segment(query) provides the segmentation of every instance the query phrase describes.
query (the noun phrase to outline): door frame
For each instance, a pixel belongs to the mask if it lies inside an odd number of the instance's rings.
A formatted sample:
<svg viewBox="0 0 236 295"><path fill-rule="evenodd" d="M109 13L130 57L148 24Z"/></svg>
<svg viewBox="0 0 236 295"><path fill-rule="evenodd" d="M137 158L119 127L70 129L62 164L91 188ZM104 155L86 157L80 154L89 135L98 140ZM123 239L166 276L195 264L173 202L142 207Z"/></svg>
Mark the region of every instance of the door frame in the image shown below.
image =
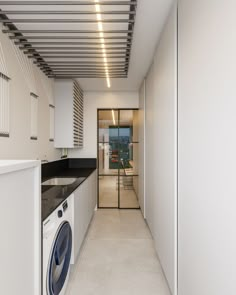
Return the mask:
<svg viewBox="0 0 236 295"><path fill-rule="evenodd" d="M98 108L97 111L97 172L98 170L97 177L97 208L100 209L113 209L136 210L140 210L140 206L135 208L129 207L128 208L124 207L120 207L120 169L118 169L118 174L116 175L105 175L108 176L117 176L118 178L118 206L116 207L105 207L99 206L99 163L99 111L118 111L118 131L119 129L120 115L120 111L124 110L138 111L139 111L139 108ZM139 176L139 174L135 175L132 176ZM138 143L140 142L136 142L134 143ZM119 137L119 132L118 135Z"/></svg>

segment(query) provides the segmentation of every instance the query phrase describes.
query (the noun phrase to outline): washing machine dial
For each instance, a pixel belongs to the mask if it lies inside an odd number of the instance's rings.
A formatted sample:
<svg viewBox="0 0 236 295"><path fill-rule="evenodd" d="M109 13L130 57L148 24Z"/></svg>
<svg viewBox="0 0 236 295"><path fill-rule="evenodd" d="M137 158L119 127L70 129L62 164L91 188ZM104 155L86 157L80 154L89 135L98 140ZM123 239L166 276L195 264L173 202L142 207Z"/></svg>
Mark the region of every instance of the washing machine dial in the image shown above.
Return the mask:
<svg viewBox="0 0 236 295"><path fill-rule="evenodd" d="M63 215L63 211L62 210L58 210L58 216L60 219Z"/></svg>

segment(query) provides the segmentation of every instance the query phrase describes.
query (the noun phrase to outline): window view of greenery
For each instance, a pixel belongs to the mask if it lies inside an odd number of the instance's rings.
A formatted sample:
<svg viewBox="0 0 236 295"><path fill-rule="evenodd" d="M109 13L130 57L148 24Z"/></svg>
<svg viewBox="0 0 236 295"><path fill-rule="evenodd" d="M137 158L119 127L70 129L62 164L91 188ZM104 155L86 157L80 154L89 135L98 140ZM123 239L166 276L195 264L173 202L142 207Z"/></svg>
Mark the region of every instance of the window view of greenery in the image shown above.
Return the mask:
<svg viewBox="0 0 236 295"><path fill-rule="evenodd" d="M131 167L129 161L132 160L133 156L133 150L132 143L130 143L130 139L132 138L132 127L128 126L124 126L120 127L118 131L118 136L117 133L117 128L116 126L112 126L110 127L109 128L109 137L110 141L109 146L109 168L112 169L120 169L129 168Z"/></svg>

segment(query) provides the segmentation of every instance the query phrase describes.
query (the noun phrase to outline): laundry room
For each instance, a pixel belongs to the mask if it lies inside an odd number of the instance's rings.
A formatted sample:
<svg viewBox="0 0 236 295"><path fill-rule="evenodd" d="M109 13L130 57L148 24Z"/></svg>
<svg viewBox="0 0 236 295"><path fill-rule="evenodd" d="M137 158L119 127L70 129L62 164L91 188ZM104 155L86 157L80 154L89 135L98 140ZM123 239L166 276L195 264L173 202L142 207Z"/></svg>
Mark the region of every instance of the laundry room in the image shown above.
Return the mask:
<svg viewBox="0 0 236 295"><path fill-rule="evenodd" d="M234 135L236 99L235 77L236 59L236 2L228 0L71 0L0 0L0 185L1 191L0 238L0 295L187 295L235 295L236 258L235 211L235 192L236 139Z"/></svg>

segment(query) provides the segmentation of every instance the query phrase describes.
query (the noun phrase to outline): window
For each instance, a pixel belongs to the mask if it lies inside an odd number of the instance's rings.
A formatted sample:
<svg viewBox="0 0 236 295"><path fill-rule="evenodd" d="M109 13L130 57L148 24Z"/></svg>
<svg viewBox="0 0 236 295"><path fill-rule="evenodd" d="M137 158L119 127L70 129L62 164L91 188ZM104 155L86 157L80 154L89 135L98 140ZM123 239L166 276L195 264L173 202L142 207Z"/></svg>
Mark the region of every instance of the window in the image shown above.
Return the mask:
<svg viewBox="0 0 236 295"><path fill-rule="evenodd" d="M54 106L50 104L49 107L50 123L50 132L49 141L54 141L54 120L55 112L55 108Z"/></svg>
<svg viewBox="0 0 236 295"><path fill-rule="evenodd" d="M33 140L37 140L38 138L38 96L36 94L32 93L30 93L31 109L31 128L30 139Z"/></svg>
<svg viewBox="0 0 236 295"><path fill-rule="evenodd" d="M9 82L10 78L0 72L0 136L3 137L9 137L10 135L10 110L9 106L10 104L9 86Z"/></svg>

